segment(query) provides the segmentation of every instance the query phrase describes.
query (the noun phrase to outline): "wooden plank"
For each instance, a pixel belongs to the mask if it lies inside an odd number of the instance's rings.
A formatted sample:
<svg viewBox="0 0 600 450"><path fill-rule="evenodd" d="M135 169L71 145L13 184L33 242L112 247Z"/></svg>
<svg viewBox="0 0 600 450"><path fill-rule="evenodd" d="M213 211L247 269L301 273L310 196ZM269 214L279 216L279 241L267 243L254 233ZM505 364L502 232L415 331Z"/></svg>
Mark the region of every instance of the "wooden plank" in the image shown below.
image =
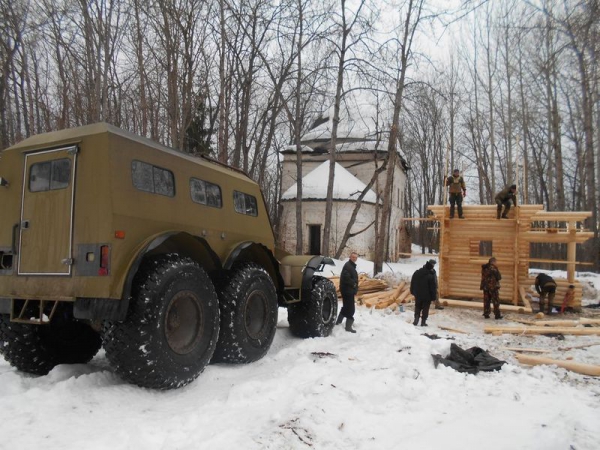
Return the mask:
<svg viewBox="0 0 600 450"><path fill-rule="evenodd" d="M489 333L500 332L506 334L520 334L525 335L548 334L579 335L600 335L600 328L578 328L560 327L552 328L539 326L521 327L484 326L484 333Z"/></svg>
<svg viewBox="0 0 600 450"><path fill-rule="evenodd" d="M528 355L515 355L520 364L531 365L554 365L578 373L591 376L600 376L600 366L596 365L577 363L577 362L552 359L538 356Z"/></svg>

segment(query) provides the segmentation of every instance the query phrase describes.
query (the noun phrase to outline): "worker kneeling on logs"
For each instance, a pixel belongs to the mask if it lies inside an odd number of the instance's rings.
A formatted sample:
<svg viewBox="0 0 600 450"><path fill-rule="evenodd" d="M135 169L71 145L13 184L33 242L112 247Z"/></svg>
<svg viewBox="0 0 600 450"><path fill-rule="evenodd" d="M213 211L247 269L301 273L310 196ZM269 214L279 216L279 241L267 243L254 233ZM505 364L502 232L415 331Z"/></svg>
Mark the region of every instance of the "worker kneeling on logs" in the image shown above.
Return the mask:
<svg viewBox="0 0 600 450"><path fill-rule="evenodd" d="M516 184L511 185L506 187L495 196L495 201L497 205L497 219L503 218L504 219L508 219L508 213L511 207L511 204L516 207L517 205ZM503 210L504 205L504 212Z"/></svg>

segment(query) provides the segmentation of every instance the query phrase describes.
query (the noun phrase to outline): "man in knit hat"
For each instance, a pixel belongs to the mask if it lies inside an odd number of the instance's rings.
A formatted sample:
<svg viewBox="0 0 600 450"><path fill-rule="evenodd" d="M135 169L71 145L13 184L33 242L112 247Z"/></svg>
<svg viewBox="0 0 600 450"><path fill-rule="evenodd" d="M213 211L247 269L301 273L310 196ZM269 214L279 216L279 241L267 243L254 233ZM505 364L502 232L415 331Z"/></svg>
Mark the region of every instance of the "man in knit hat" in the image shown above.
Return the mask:
<svg viewBox="0 0 600 450"><path fill-rule="evenodd" d="M437 296L437 282L435 272L432 270L436 263L436 261L432 259L414 273L411 279L410 290L411 294L415 297L415 308L413 325L417 326L420 318L421 320L421 326L427 326L426 322L429 314L430 303L435 300Z"/></svg>

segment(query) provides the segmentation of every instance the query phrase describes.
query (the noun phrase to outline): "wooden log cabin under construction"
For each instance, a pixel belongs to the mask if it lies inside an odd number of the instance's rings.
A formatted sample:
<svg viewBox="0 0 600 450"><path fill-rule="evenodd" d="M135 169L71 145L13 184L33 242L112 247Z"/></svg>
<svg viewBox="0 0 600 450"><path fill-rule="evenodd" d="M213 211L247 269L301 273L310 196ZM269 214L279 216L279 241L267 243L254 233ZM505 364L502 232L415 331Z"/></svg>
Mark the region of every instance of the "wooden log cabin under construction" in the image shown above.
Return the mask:
<svg viewBox="0 0 600 450"><path fill-rule="evenodd" d="M577 310L581 307L582 287L575 277L576 262L576 246L593 237L593 233L583 228L583 220L592 216L592 212L552 212L544 211L543 205L525 205L510 209L509 219L496 219L496 205L463 205L465 219L449 219L449 205L436 205L427 207L433 215L428 218L437 221L440 234L439 275L440 299L483 299L483 294L480 289L481 267L492 256L496 257L502 277L499 294L501 303L522 307L519 312L531 312L529 296L536 277L529 274L530 263L553 263L566 265L567 279L555 278L557 288L554 305L559 308L570 285L574 285L574 296L569 305ZM545 243L566 244L566 260L535 259L530 256L532 245Z"/></svg>

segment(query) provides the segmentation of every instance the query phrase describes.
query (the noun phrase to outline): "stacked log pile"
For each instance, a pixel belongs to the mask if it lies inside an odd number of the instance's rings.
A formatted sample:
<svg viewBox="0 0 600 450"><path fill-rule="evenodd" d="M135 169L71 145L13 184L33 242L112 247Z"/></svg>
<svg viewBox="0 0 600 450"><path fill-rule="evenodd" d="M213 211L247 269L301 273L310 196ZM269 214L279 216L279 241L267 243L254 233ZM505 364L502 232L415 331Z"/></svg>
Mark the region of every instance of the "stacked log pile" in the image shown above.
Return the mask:
<svg viewBox="0 0 600 450"><path fill-rule="evenodd" d="M389 308L394 310L402 303L409 303L414 301L414 297L410 293L409 284L403 281L397 286L390 289L388 283L383 280L370 278L363 274L359 275L358 292L355 298L358 304L369 308L382 309ZM334 277L330 279L335 285L339 297L342 297L339 288L339 277Z"/></svg>

